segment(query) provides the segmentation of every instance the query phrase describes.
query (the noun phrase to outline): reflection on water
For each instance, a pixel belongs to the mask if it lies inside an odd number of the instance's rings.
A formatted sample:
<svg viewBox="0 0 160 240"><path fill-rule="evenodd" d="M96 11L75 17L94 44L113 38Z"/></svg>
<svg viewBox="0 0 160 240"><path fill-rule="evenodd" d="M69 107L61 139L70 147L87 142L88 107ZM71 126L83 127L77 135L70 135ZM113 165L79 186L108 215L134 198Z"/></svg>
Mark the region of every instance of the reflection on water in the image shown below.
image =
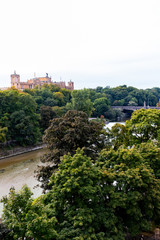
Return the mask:
<svg viewBox="0 0 160 240"><path fill-rule="evenodd" d="M42 191L40 187L34 188L38 183L34 176L34 172L37 168L37 165L41 165L40 158L45 152L45 150L38 150L36 151L27 153L9 158L1 160L0 161L0 172L0 198L1 200L2 196L6 195L9 193L9 189L13 186L15 187L16 191L21 189L21 187L25 184L27 184L31 189L34 194L34 197L38 197L41 193ZM2 213L2 207L3 209L2 203L0 203L0 216Z"/></svg>

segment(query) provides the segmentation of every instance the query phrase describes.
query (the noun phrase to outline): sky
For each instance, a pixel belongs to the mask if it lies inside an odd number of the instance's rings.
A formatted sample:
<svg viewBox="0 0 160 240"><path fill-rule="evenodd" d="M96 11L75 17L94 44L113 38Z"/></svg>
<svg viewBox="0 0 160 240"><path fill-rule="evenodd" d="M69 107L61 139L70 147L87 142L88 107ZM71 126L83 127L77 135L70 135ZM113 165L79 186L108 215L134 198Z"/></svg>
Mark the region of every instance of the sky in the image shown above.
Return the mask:
<svg viewBox="0 0 160 240"><path fill-rule="evenodd" d="M22 82L34 77L34 73L38 77L45 76L47 72L53 81L74 81L75 89L92 88L99 86L105 87L108 86L113 87L123 85L132 86L145 89L155 87L160 87L160 0L44 0L0 0L0 28L1 32L0 45L0 87L10 87L10 76L15 70L20 76Z"/></svg>

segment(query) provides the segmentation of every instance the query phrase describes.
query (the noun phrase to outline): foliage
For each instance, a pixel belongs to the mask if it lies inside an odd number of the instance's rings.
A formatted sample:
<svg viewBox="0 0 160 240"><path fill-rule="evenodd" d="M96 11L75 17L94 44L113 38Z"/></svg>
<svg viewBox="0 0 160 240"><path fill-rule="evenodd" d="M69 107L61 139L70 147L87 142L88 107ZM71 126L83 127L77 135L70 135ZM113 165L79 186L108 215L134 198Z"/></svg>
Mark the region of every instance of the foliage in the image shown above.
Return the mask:
<svg viewBox="0 0 160 240"><path fill-rule="evenodd" d="M147 164L151 167L154 172L156 178L160 179L160 148L157 146L152 142L148 142L146 143L141 143L138 147L138 151L144 159Z"/></svg>
<svg viewBox="0 0 160 240"><path fill-rule="evenodd" d="M33 201L31 197L32 194L26 186L17 194L13 188L10 191L9 197L4 197L2 201L4 205L3 221L8 227L10 231L9 235L18 240L19 236L28 240L32 238L36 240L46 239L61 240L71 239L75 240L79 239L102 240L124 240L127 231L134 237L138 232L151 230L152 224L160 224L160 180L157 174L159 169L156 166L159 160L159 149L150 143L144 143L140 146L129 149L121 146L118 150L111 149L109 150L103 149L96 161L86 156L82 150L78 149L74 155L65 155L61 160L58 171L54 172L50 180L51 189L44 195ZM147 146L151 149L149 153L147 151ZM151 158L156 158L156 162Z"/></svg>
<svg viewBox="0 0 160 240"><path fill-rule="evenodd" d="M50 124L50 120L52 120L55 116L56 118L56 114L54 110L53 112L53 109L49 106L43 106L45 105L41 106L40 111L40 117L41 117L40 121L40 125L42 128L44 130L48 128Z"/></svg>
<svg viewBox="0 0 160 240"><path fill-rule="evenodd" d="M3 197L2 201L4 205L3 212L3 220L5 224L11 231L9 234L15 239L18 239L18 237L22 237L23 238L25 237L27 221L26 220L26 215L31 208L32 202L32 197L31 199L32 194L28 187L26 186L25 185L19 193L16 193L14 188L11 188L9 194L9 196Z"/></svg>
<svg viewBox="0 0 160 240"><path fill-rule="evenodd" d="M160 98L158 102L156 105L156 107L160 107Z"/></svg>
<svg viewBox="0 0 160 240"><path fill-rule="evenodd" d="M58 221L57 230L59 235L58 239L61 240L71 239L76 240L85 239L106 240L110 239L115 240L124 240L124 234L122 230L122 224L118 220L114 213L114 208L112 208L106 203L106 199L103 193L103 189L100 184L101 174L98 167L95 166L90 158L84 155L82 151L78 150L76 154L72 157L69 155L65 156L63 160L59 166L59 171L54 174L51 179L52 190L47 193L45 202L46 204L51 203L51 207L55 209L55 215Z"/></svg>
<svg viewBox="0 0 160 240"><path fill-rule="evenodd" d="M160 128L160 110L152 109L141 109L134 112L133 113L130 120L125 123L126 128L128 128L130 137L132 142L132 144L143 143L141 142L146 142L149 140L156 140L158 136L158 131Z"/></svg>
<svg viewBox="0 0 160 240"><path fill-rule="evenodd" d="M43 196L33 201L32 197L31 199L32 194L29 188L25 184L20 191L16 193L14 188L10 188L9 196L4 198L0 201L4 203L3 215L2 217L3 221L9 230L8 239L20 239L18 238L25 239L23 238L29 239L33 238L36 240L46 239L47 240L52 239L56 239L57 235L55 229L56 218L50 215L53 215L51 209L48 209L48 206L44 206L43 201L42 202Z"/></svg>
<svg viewBox="0 0 160 240"><path fill-rule="evenodd" d="M87 89L83 89L85 90L76 90L72 91L71 96L72 96L71 103L68 103L66 106L66 107L68 110L72 110L83 111L84 112L90 117L92 113L93 109L93 105L90 99L89 98L89 93Z"/></svg>
<svg viewBox="0 0 160 240"><path fill-rule="evenodd" d="M6 91L0 92L1 105L0 106L0 125L3 130L1 136L3 135L3 140L9 141L9 140L13 141L14 140L18 144L23 145L28 144L32 144L36 143L39 139L40 138L39 123L39 116L40 115L36 114L36 110L37 106L33 98L29 94L21 92L16 89L13 88ZM8 131L6 129L7 127Z"/></svg>
<svg viewBox="0 0 160 240"><path fill-rule="evenodd" d="M71 91L67 89L62 89L59 87L55 85L51 84L47 85L48 84L44 84L42 87L29 90L30 89L25 89L24 92L26 92L30 94L35 100L38 105L38 108L39 110L42 105L53 107L53 106L57 106L61 107L67 104L67 102L70 102L71 96Z"/></svg>
<svg viewBox="0 0 160 240"><path fill-rule="evenodd" d="M105 118L112 121L121 121L125 118L125 114L120 110L119 109L115 109L109 108L107 112L105 112Z"/></svg>
<svg viewBox="0 0 160 240"><path fill-rule="evenodd" d="M105 114L109 108L109 102L107 98L106 97L102 97L102 98L95 99L94 103L93 104L93 105L95 109L93 115L96 117L100 117L101 115L105 115Z"/></svg>
<svg viewBox="0 0 160 240"><path fill-rule="evenodd" d="M106 199L106 203L115 211L115 215L119 218L119 221L129 232L133 236L142 231L146 231L151 229L152 222L160 223L159 215L160 213L160 180L156 178L152 169L147 162L135 147L129 149L122 147L116 151L112 149L109 151L103 150L96 165L101 166L101 170L103 177L100 184L103 189L103 193Z"/></svg>
<svg viewBox="0 0 160 240"><path fill-rule="evenodd" d="M32 202L32 204L31 208L28 212L26 216L27 226L26 236L30 238L34 238L36 240L56 240L58 235L57 236L56 225L57 221L55 217L54 216L54 212L48 205L44 205L43 200L43 196L40 197Z"/></svg>
<svg viewBox="0 0 160 240"><path fill-rule="evenodd" d="M49 151L44 157L42 161L49 162L49 166L44 166L40 168L38 175L38 179L43 183L42 185L44 189L47 188L47 184L51 175L53 171L58 165L60 161L60 157L66 154L71 153L72 156L78 147L83 148L85 152L88 156L92 156L93 159L95 159L99 151L104 147L105 143L105 136L102 123L92 122L94 121L89 121L87 114L80 112L71 110L67 112L64 116L59 118L55 118L51 121L51 125L49 127L46 131L43 139L46 144L47 142L47 147Z"/></svg>
<svg viewBox="0 0 160 240"><path fill-rule="evenodd" d="M112 128L110 129L107 128L107 131L108 141L109 139L108 143L108 147L112 147L115 151L116 150L122 145L128 146L129 144L129 140L130 138L128 130L125 126L125 125L119 123L115 123L117 124L114 124Z"/></svg>
<svg viewBox="0 0 160 240"><path fill-rule="evenodd" d="M36 143L37 141L40 137L40 133L38 121L39 121L39 117L37 114L33 113L32 115L28 115L22 110L18 111L15 111L10 117L10 133L13 139L16 140L17 143L21 145L30 145Z"/></svg>
<svg viewBox="0 0 160 240"><path fill-rule="evenodd" d="M6 127L2 128L0 128L0 143L2 143L6 142L6 134L8 130L8 128Z"/></svg>

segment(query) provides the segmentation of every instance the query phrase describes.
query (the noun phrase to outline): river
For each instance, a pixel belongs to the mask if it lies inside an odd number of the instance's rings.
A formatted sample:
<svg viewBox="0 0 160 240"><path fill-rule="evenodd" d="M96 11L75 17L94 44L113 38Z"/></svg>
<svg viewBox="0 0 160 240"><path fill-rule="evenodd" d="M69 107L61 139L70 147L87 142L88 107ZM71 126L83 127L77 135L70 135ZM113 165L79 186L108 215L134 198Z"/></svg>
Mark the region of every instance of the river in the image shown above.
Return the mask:
<svg viewBox="0 0 160 240"><path fill-rule="evenodd" d="M34 193L33 197L35 198L42 194L42 189L39 187L34 188L38 183L38 182L34 176L35 175L34 171L37 169L37 165L41 165L40 159L43 154L45 153L45 149L40 149L42 150L38 150L31 152L0 160L0 199L9 193L9 189L13 186L15 187L16 191L20 190L23 185L26 184L30 187L31 191ZM115 123L116 122L112 122L110 123L105 126L111 128ZM1 217L3 207L2 203L0 203L0 215Z"/></svg>
<svg viewBox="0 0 160 240"><path fill-rule="evenodd" d="M9 189L13 186L15 187L16 191L21 189L21 187L25 184L27 184L35 195L32 197L37 197L41 194L42 190L40 187L33 188L38 184L38 182L34 176L35 175L34 171L37 169L37 165L41 165L40 158L45 152L44 148L43 150L42 148L41 150L39 150L23 154L8 158L1 160L0 161L0 198L1 200L2 196L6 195L9 193ZM2 203L0 203L0 215L1 217L3 207Z"/></svg>

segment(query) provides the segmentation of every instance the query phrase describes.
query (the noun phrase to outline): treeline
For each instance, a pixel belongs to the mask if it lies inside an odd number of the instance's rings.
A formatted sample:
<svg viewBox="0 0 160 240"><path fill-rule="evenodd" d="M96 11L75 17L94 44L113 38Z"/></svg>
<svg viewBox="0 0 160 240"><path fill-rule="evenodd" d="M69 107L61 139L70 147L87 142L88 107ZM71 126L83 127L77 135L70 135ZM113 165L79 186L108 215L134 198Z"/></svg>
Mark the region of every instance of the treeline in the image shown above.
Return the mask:
<svg viewBox="0 0 160 240"><path fill-rule="evenodd" d="M153 106L157 106L155 105L159 102L160 96L160 88L156 87L155 87L151 89L142 90L144 89L139 89L129 86L128 88L126 85L122 85L114 88L107 88L97 87L95 92L103 94L107 97L109 101L112 106L126 106L130 105L137 106L144 106L144 100L146 103L146 105Z"/></svg>
<svg viewBox="0 0 160 240"><path fill-rule="evenodd" d="M2 201L4 203L3 226L2 225L4 239L8 239L63 240L69 239L76 240L126 240L131 239L142 232L151 231L156 227L160 226L160 110L142 109L133 113L131 119L123 125L117 123L111 129L105 129L103 124L93 121L89 121L86 113L73 110L67 112L63 117L55 118L51 121L49 128L46 131L43 139L47 146L48 151L41 160L46 163L37 172L37 176L45 193L33 201L32 194L29 188L25 185L18 193L12 187L8 196L3 198Z"/></svg>
<svg viewBox="0 0 160 240"><path fill-rule="evenodd" d="M160 93L160 88L157 88L142 90L137 89L133 87L121 86L114 88L106 88L98 87L95 89L87 89L70 91L65 89L62 89L55 85L43 85L41 88L29 89L24 90L23 92L13 88L4 91L0 91L0 143L6 142L12 144L16 144L25 145L34 144L41 140L44 130L48 128L51 119L62 116L69 110L83 111L90 117L106 118L108 120L115 121L124 117L124 113L119 110L114 110L110 107L113 105L134 105L143 106L144 101L151 106L159 105Z"/></svg>

